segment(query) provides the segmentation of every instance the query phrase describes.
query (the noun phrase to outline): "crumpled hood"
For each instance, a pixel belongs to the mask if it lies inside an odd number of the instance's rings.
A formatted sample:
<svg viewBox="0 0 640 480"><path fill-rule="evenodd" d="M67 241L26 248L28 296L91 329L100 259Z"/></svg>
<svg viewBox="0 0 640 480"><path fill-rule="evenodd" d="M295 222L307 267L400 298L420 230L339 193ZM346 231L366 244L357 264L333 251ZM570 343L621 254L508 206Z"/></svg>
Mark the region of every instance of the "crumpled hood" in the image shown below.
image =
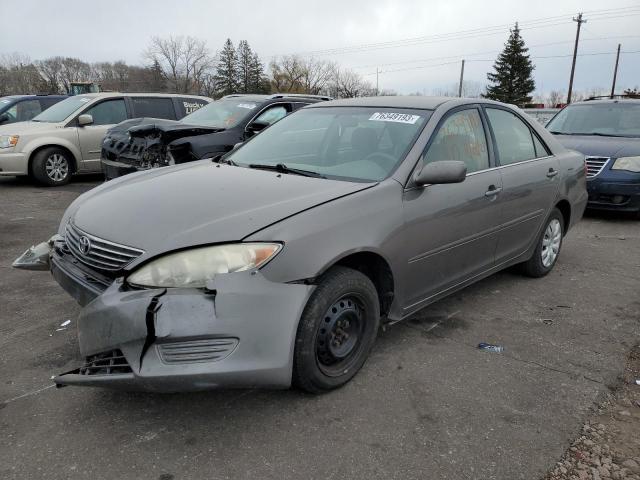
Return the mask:
<svg viewBox="0 0 640 480"><path fill-rule="evenodd" d="M152 134L160 135L163 139L167 143L175 139L187 136L191 136L207 134L217 132L224 129L219 128L186 124L179 121L144 117L124 121L109 130L107 134L107 138L112 137L120 139L122 136L141 137Z"/></svg>
<svg viewBox="0 0 640 480"><path fill-rule="evenodd" d="M371 187L376 184L355 183L299 176L213 163L209 159L181 165L132 174L104 184L80 196L67 210L60 227L61 232L69 218L83 231L110 241L145 250L145 254L133 263L132 267L144 260L168 251L188 247L221 242L239 241L260 229L315 206Z"/></svg>
<svg viewBox="0 0 640 480"><path fill-rule="evenodd" d="M640 155L640 138L610 137L579 135L553 135L565 148L575 150L587 156L595 156L616 158L626 156L635 156Z"/></svg>

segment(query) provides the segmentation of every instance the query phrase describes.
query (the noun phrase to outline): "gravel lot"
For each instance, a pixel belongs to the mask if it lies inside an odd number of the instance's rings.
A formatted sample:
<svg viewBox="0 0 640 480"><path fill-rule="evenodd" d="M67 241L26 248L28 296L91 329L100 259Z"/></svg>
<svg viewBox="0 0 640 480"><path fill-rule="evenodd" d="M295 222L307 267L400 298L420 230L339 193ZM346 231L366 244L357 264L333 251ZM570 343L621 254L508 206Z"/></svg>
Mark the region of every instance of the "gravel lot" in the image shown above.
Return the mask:
<svg viewBox="0 0 640 480"><path fill-rule="evenodd" d="M432 306L412 319L383 331L369 362L354 381L341 390L316 398L294 391L228 391L166 395L120 393L95 389L51 388L50 376L79 365L74 324L79 308L46 273L14 271L9 264L30 245L46 239L54 232L64 209L77 195L99 183L99 179L85 176L62 188L46 189L12 179L0 179L0 293L0 478L97 479L282 479L289 478L472 479L540 479L558 464L567 448L586 431L582 428L623 375L627 355L640 340L640 221L601 215L588 217L567 236L557 268L545 279L532 280L510 272L502 272ZM485 341L505 346L502 354L478 351L476 344ZM627 407L635 416L638 405Z"/></svg>

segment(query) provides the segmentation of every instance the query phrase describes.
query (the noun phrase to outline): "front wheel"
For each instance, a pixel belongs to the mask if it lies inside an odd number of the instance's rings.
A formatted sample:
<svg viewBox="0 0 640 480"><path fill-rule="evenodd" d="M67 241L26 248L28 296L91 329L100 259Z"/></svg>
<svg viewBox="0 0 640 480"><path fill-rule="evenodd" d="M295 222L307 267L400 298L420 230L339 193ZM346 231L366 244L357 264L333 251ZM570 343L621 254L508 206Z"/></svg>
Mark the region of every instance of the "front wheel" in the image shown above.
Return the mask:
<svg viewBox="0 0 640 480"><path fill-rule="evenodd" d="M298 327L294 355L293 383L301 389L311 393L321 393L340 387L346 383L358 372L365 362L376 338L380 320L378 295L375 287L369 278L358 271L343 267L334 267L321 277L319 284L306 305Z"/></svg>
<svg viewBox="0 0 640 480"><path fill-rule="evenodd" d="M71 174L71 160L68 152L62 149L54 147L49 147L40 151L35 155L32 165L32 173L35 179L40 183L49 186L58 186L68 184Z"/></svg>
<svg viewBox="0 0 640 480"><path fill-rule="evenodd" d="M564 219L561 212L555 207L551 212L538 239L536 248L531 258L522 264L523 271L526 275L537 278L547 275L553 268L557 260L562 244L564 232Z"/></svg>

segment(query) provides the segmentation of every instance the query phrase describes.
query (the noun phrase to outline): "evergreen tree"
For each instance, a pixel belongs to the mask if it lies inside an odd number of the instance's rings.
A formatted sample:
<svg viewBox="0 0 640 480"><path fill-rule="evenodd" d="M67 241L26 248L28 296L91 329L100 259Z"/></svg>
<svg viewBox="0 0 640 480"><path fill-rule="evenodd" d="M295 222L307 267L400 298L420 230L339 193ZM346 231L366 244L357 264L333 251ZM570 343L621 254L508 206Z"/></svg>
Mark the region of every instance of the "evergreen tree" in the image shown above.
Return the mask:
<svg viewBox="0 0 640 480"><path fill-rule="evenodd" d="M223 48L220 53L218 62L216 68L215 82L219 89L218 94L221 96L237 93L239 88L238 73L238 57L231 39L227 39Z"/></svg>
<svg viewBox="0 0 640 480"><path fill-rule="evenodd" d="M495 62L494 67L495 73L488 73L487 78L494 85L489 85L483 97L511 104L522 105L530 102L532 97L529 95L535 90L535 83L532 77L534 67L529 57L525 43L520 34L517 22L511 32L504 49Z"/></svg>
<svg viewBox="0 0 640 480"><path fill-rule="evenodd" d="M270 82L265 73L264 66L257 53L253 53L253 56L251 60L250 73L250 83L252 92L257 93L270 93L271 89Z"/></svg>
<svg viewBox="0 0 640 480"><path fill-rule="evenodd" d="M254 55L247 41L245 40L241 40L238 45L237 52L237 75L239 82L239 92L244 93L257 93L253 90L252 79L252 66Z"/></svg>
<svg viewBox="0 0 640 480"><path fill-rule="evenodd" d="M149 75L148 84L149 82L148 89L152 92L162 92L166 91L166 81L162 67L159 62L158 59L154 59L153 63L148 69Z"/></svg>

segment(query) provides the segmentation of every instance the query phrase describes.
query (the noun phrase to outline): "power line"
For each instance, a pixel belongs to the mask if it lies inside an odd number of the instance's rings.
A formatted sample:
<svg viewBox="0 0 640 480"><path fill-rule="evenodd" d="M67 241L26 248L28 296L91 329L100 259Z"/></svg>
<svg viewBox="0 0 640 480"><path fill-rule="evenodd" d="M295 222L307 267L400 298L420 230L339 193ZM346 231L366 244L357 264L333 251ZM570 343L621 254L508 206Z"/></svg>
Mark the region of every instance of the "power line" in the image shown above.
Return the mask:
<svg viewBox="0 0 640 480"><path fill-rule="evenodd" d="M378 74L406 71L443 66L454 64L459 64L459 60L452 61L428 65L410 67L398 69L383 70L379 70ZM616 55L616 52L591 52L587 53L578 54L577 57L589 56ZM535 59L569 58L574 56L571 53L566 55L536 56L529 57ZM467 59L466 62L494 62L496 59ZM635 50L631 51L621 51L621 55L628 54L639 54L640 50ZM371 73L362 74L365 76L375 75L376 71Z"/></svg>
<svg viewBox="0 0 640 480"><path fill-rule="evenodd" d="M422 44L473 38L504 33L504 28L510 27L512 23L493 26L433 35L409 38L392 41L363 44L302 52L297 54L310 56L319 55L330 55L352 53L385 48L394 48ZM640 6L630 6L613 9L597 10L582 13L589 13L591 18L604 20L631 16L640 15ZM522 30L527 30L537 28L545 28L568 23L567 14L519 22Z"/></svg>

